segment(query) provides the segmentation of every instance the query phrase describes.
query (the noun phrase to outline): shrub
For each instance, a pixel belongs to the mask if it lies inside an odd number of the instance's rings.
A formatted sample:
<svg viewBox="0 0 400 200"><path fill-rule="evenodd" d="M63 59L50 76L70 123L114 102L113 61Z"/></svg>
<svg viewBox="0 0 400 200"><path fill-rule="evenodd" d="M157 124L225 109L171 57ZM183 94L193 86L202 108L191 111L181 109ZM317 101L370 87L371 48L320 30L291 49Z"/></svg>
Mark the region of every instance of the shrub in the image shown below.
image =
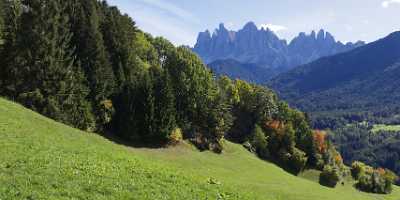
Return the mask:
<svg viewBox="0 0 400 200"><path fill-rule="evenodd" d="M359 189L368 192L383 194L387 194L391 192L392 190L392 182L384 176L383 176L377 171L375 171L371 174L364 174L358 179L358 183L356 185Z"/></svg>
<svg viewBox="0 0 400 200"><path fill-rule="evenodd" d="M366 165L364 163L357 161L356 161L352 163L351 170L352 177L357 180L365 173L364 169L365 171Z"/></svg>
<svg viewBox="0 0 400 200"><path fill-rule="evenodd" d="M267 145L268 145L267 139L268 139L265 135L264 131L262 130L260 126L256 125L253 131L252 136L251 144L255 149L258 155L263 158L266 158L268 155Z"/></svg>
<svg viewBox="0 0 400 200"><path fill-rule="evenodd" d="M335 187L340 180L341 178L340 168L339 170L337 167L326 165L320 175L320 184L329 187Z"/></svg>
<svg viewBox="0 0 400 200"><path fill-rule="evenodd" d="M397 181L397 177L392 171L379 168L374 170L373 168L361 162L354 162L352 165L352 175L357 181L356 187L361 190L367 192L377 193L382 194L389 194L392 190L392 184Z"/></svg>
<svg viewBox="0 0 400 200"><path fill-rule="evenodd" d="M305 168L307 161L306 153L300 150L301 149L294 148L290 158L288 164L295 174L297 174L301 172Z"/></svg>
<svg viewBox="0 0 400 200"><path fill-rule="evenodd" d="M180 128L176 128L169 134L168 139L168 143L171 145L176 145L180 143L183 139L183 137L182 130Z"/></svg>

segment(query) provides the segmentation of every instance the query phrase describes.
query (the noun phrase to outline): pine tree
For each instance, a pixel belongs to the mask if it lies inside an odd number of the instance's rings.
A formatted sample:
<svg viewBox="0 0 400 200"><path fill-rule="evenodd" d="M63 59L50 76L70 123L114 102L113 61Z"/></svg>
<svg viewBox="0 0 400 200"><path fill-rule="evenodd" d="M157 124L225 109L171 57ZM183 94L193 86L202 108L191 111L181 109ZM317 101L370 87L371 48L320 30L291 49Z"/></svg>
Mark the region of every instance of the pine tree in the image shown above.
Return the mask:
<svg viewBox="0 0 400 200"><path fill-rule="evenodd" d="M121 93L115 98L116 106L116 116L113 120L113 126L119 135L131 141L140 141L148 143L157 143L156 139L152 141L155 128L154 118L155 114L155 100L153 94L153 84L152 77L147 71L138 77L137 81L126 83Z"/></svg>
<svg viewBox="0 0 400 200"><path fill-rule="evenodd" d="M97 129L103 129L111 120L114 108L111 100L114 93L115 81L112 67L109 61L109 56L105 48L103 38L99 28L100 26L100 13L98 9L98 2L95 0L87 0L83 1L77 0L71 0L68 4L69 13L72 19L72 30L74 34L72 40L76 47L75 54L80 63L87 80L90 91L89 95L96 119L97 125Z"/></svg>
<svg viewBox="0 0 400 200"><path fill-rule="evenodd" d="M4 0L0 0L0 45L4 44L3 43L4 26L4 20L5 12L4 8L5 9L4 5L5 1Z"/></svg>
<svg viewBox="0 0 400 200"><path fill-rule="evenodd" d="M164 69L160 72L156 72L158 76L155 81L154 94L156 100L155 117L154 125L156 128L154 132L155 137L162 141L166 141L170 133L177 127L176 120L175 98L174 96L170 78L168 73ZM160 69L155 69L158 70Z"/></svg>
<svg viewBox="0 0 400 200"><path fill-rule="evenodd" d="M54 119L68 124L75 125L79 122L79 128L87 128L91 118L87 115L82 115L81 111L87 109L84 91L78 91L80 88L76 85L81 83L79 73L75 74L75 62L72 55L72 48L70 43L71 35L68 24L68 18L64 14L63 6L60 0L44 1L35 1L25 0L21 2L26 9L21 13L19 18L16 14L12 16L14 21L10 25L9 31L7 34L5 47L7 50L4 66L12 66L12 70L7 70L4 75L9 79L11 84L6 86L9 95L30 108ZM17 4L11 9L15 14L18 11ZM81 114L74 114L79 111ZM86 117L86 121L81 119Z"/></svg>
<svg viewBox="0 0 400 200"><path fill-rule="evenodd" d="M123 86L126 81L131 81L133 76L137 76L137 68L141 66L136 64L137 56L135 52L135 36L138 31L135 26L135 22L131 18L126 15L122 15L119 10L115 7L109 7L107 3L104 0L101 4L101 8L103 15L103 20L101 20L100 27L103 36L105 48L110 55L110 62L111 62L116 81L116 86L119 90Z"/></svg>
<svg viewBox="0 0 400 200"><path fill-rule="evenodd" d="M23 59L17 53L17 35L21 28L20 21L20 17L22 13L22 3L18 0L12 1L3 1L4 5L5 18L4 23L3 41L1 54L0 65L0 95L15 99L17 92L16 90L17 86L23 83L23 80L17 78L18 73L19 75L20 66Z"/></svg>

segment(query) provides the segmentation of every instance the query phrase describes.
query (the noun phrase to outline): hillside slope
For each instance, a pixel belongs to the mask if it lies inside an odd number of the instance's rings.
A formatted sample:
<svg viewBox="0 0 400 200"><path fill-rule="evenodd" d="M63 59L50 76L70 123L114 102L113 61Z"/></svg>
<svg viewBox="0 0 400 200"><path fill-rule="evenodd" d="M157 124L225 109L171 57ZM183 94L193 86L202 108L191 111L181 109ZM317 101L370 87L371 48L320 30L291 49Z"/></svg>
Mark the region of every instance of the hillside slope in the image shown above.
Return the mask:
<svg viewBox="0 0 400 200"><path fill-rule="evenodd" d="M261 84L275 76L280 72L276 69L267 68L253 64L249 64L241 63L233 59L229 59L225 60L217 60L207 65L215 75L220 76L227 76L234 79L240 79L252 83Z"/></svg>
<svg viewBox="0 0 400 200"><path fill-rule="evenodd" d="M400 99L400 83L398 80L400 73L400 32L394 32L385 38L348 52L329 57L322 58L314 62L297 68L289 72L280 75L268 84L278 92L283 98L304 111L311 112L319 111L343 110L381 111L389 107L393 110Z"/></svg>
<svg viewBox="0 0 400 200"><path fill-rule="evenodd" d="M0 199L274 199L295 200L324 199L359 200L378 199L397 200L400 195L400 190L396 187L391 195L377 195L358 192L349 183L344 186L339 186L335 189L326 188L308 180L292 176L274 165L260 160L238 145L228 143L225 154L219 155L207 152L202 153L195 150L188 145L183 145L170 149L161 149L131 148L116 144L94 134L82 132L41 116L18 105L0 98L0 186ZM214 182L222 184L209 184L211 178Z"/></svg>

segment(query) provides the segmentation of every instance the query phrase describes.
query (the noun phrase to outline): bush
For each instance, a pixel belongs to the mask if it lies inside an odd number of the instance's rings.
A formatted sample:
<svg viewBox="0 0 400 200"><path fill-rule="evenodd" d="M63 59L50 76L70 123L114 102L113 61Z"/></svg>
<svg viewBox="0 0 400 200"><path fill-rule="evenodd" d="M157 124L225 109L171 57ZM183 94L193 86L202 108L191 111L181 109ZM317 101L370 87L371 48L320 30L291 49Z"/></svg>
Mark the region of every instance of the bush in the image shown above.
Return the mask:
<svg viewBox="0 0 400 200"><path fill-rule="evenodd" d="M365 191L365 192L369 192L381 194L389 194L392 190L392 182L388 179L380 174L376 171L375 171L371 174L364 174L358 179L358 183L356 185L359 189Z"/></svg>
<svg viewBox="0 0 400 200"><path fill-rule="evenodd" d="M392 171L379 168L374 170L373 168L361 162L354 162L351 169L352 175L357 181L356 187L361 190L367 192L377 193L382 194L387 194L391 193L392 189L392 184L397 181L397 177Z"/></svg>
<svg viewBox="0 0 400 200"><path fill-rule="evenodd" d="M268 157L268 153L267 146L268 145L267 138L264 132L261 128L260 126L256 125L253 131L252 136L251 144L254 149L255 147L255 149L257 153L260 157L264 158Z"/></svg>
<svg viewBox="0 0 400 200"><path fill-rule="evenodd" d="M307 161L306 153L296 148L294 148L293 153L292 153L288 164L295 174L297 174L301 172L305 168Z"/></svg>
<svg viewBox="0 0 400 200"><path fill-rule="evenodd" d="M329 187L335 187L340 180L341 178L340 169L337 168L332 166L326 165L320 175L320 184Z"/></svg>
<svg viewBox="0 0 400 200"><path fill-rule="evenodd" d="M364 174L367 167L364 163L357 161L356 161L352 163L351 170L352 177L357 180Z"/></svg>
<svg viewBox="0 0 400 200"><path fill-rule="evenodd" d="M215 153L222 153L223 149L223 143L224 139L220 139L218 140L215 138L204 137L206 135L198 132L194 132L192 138L190 138L190 142L196 146L200 151L204 151L209 150L214 152Z"/></svg>

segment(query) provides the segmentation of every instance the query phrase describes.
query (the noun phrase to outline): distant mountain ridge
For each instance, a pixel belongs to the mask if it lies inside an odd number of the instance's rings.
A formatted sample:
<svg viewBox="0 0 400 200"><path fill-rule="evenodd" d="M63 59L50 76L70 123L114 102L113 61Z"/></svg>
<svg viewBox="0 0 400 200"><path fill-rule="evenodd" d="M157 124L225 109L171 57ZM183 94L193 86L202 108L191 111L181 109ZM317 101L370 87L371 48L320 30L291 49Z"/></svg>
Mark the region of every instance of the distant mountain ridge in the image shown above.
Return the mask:
<svg viewBox="0 0 400 200"><path fill-rule="evenodd" d="M200 32L193 50L202 58L205 63L209 64L216 61L229 60L233 59L245 65L254 64L260 67L271 69L277 73L286 71L296 66L308 63L322 57L332 55L343 52L348 51L365 44L366 43L360 41L355 43L350 43L344 44L337 40L328 32L321 30L317 33L313 31L311 34L301 33L289 43L285 40L280 39L272 30L263 28L259 29L253 22L249 22L240 31L231 31L225 28L224 24L221 23L211 36L210 31ZM225 70L224 74L229 74L230 72ZM229 70L229 68L224 69Z"/></svg>
<svg viewBox="0 0 400 200"><path fill-rule="evenodd" d="M267 84L277 91L282 97L293 105L307 112L317 112L335 110L349 110L378 111L382 109L399 107L398 103L400 99L400 32L395 32L384 38L348 52L322 58L313 62L296 68L288 72L279 75Z"/></svg>

